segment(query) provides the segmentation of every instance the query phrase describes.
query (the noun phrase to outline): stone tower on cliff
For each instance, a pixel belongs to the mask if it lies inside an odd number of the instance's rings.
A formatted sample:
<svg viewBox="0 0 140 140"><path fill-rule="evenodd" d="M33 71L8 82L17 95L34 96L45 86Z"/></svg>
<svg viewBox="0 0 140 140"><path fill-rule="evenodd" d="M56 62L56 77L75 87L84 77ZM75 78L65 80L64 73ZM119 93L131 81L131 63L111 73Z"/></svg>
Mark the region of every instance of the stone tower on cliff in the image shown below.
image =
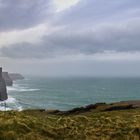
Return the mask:
<svg viewBox="0 0 140 140"><path fill-rule="evenodd" d="M2 77L2 68L0 66L0 101L3 101L8 99L7 93L6 84L3 78Z"/></svg>

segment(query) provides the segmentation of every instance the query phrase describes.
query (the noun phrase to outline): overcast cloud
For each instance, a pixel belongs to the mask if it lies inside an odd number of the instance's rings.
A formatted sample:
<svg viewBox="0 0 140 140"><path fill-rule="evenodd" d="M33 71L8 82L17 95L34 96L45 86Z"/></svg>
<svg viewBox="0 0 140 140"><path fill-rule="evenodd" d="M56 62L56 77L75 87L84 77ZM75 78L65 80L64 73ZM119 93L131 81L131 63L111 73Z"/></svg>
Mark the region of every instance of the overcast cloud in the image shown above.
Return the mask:
<svg viewBox="0 0 140 140"><path fill-rule="evenodd" d="M5 31L19 29L23 29L35 26L36 25L46 21L50 14L49 5L49 0L11 0L1 0L0 3L0 29L1 31Z"/></svg>
<svg viewBox="0 0 140 140"><path fill-rule="evenodd" d="M134 60L139 61L140 59L138 56L140 52L140 0L119 0L115 1L111 0L71 0L68 4L62 0L20 0L0 0L0 54L2 58L8 59L14 61L20 60L20 62L27 60L34 59L39 62L40 61L47 62L44 64L50 63L56 59L55 65L58 61L62 61L62 58L68 62L73 63L74 60L79 62L79 70L81 62L87 66L87 61L91 61L104 60L115 60L119 61ZM68 64L64 64L65 67ZM78 71L78 68L75 70ZM128 56L130 57L128 60Z"/></svg>

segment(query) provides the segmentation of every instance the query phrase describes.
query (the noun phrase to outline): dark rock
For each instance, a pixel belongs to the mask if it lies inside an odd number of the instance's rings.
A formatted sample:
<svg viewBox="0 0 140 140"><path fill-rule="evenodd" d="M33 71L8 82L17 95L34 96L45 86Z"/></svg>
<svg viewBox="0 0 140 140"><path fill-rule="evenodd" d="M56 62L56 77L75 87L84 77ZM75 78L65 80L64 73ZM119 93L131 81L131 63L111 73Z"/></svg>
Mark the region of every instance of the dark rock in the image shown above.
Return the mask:
<svg viewBox="0 0 140 140"><path fill-rule="evenodd" d="M101 111L110 111L125 110L133 109L137 108L135 107L131 104L123 104L113 103L115 104L111 103L113 104L99 103L95 103L97 104L91 104L84 107L80 107L74 108L70 110L66 111L52 110L48 110L47 113L55 115L70 115L82 113L92 111L90 110Z"/></svg>
<svg viewBox="0 0 140 140"><path fill-rule="evenodd" d="M47 113L51 114L55 114L61 112L58 110L46 110Z"/></svg>
<svg viewBox="0 0 140 140"><path fill-rule="evenodd" d="M97 107L107 105L104 103L97 103L95 104L91 104L84 107L80 107L74 108L70 110L66 111L62 111L56 110L48 113L53 114L62 115L66 115L77 114L87 112L93 109L96 109Z"/></svg>
<svg viewBox="0 0 140 140"><path fill-rule="evenodd" d="M0 68L0 101L3 101L8 99L7 92L6 85L5 81L2 76L2 68Z"/></svg>
<svg viewBox="0 0 140 140"><path fill-rule="evenodd" d="M9 72L2 72L2 76L5 81L5 82L7 86L12 86L13 84L13 82L8 73Z"/></svg>
<svg viewBox="0 0 140 140"><path fill-rule="evenodd" d="M127 105L115 105L114 107L114 105L105 109L104 111L110 111L123 110L133 109L136 108L132 106L134 105L129 104Z"/></svg>
<svg viewBox="0 0 140 140"><path fill-rule="evenodd" d="M140 100L131 100L127 101L122 101L117 103L122 104L132 104L134 108L135 107L136 107L140 108Z"/></svg>
<svg viewBox="0 0 140 140"><path fill-rule="evenodd" d="M96 109L97 107L106 105L106 103L97 103L95 104L91 104L86 106L85 108L88 109Z"/></svg>

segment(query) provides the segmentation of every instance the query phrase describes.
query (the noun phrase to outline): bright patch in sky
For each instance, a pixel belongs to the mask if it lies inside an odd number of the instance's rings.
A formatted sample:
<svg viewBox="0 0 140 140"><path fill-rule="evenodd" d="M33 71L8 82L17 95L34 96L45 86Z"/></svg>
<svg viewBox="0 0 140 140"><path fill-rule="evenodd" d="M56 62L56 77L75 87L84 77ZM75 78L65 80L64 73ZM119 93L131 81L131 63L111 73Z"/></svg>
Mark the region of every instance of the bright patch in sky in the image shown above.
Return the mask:
<svg viewBox="0 0 140 140"><path fill-rule="evenodd" d="M79 2L81 0L53 0L53 4L55 5L57 13L58 12L59 12L71 7L72 6L73 6Z"/></svg>

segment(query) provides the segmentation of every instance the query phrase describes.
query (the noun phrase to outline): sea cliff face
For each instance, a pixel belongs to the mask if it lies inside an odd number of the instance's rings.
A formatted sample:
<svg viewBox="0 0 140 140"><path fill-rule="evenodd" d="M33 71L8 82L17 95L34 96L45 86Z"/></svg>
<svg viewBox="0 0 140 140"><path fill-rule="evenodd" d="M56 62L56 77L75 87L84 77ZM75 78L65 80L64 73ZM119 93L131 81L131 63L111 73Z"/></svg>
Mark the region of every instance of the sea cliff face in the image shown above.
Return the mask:
<svg viewBox="0 0 140 140"><path fill-rule="evenodd" d="M0 68L0 101L3 101L8 99L7 92L6 85L5 81L2 76L2 68Z"/></svg>
<svg viewBox="0 0 140 140"><path fill-rule="evenodd" d="M19 80L23 80L24 78L21 74L17 73L14 73L2 72L2 77L4 80L6 84L6 86L12 86L13 85L13 81Z"/></svg>
<svg viewBox="0 0 140 140"><path fill-rule="evenodd" d="M13 85L13 81L10 77L8 73L9 72L2 72L2 76L5 81L7 87L8 86L12 86Z"/></svg>

